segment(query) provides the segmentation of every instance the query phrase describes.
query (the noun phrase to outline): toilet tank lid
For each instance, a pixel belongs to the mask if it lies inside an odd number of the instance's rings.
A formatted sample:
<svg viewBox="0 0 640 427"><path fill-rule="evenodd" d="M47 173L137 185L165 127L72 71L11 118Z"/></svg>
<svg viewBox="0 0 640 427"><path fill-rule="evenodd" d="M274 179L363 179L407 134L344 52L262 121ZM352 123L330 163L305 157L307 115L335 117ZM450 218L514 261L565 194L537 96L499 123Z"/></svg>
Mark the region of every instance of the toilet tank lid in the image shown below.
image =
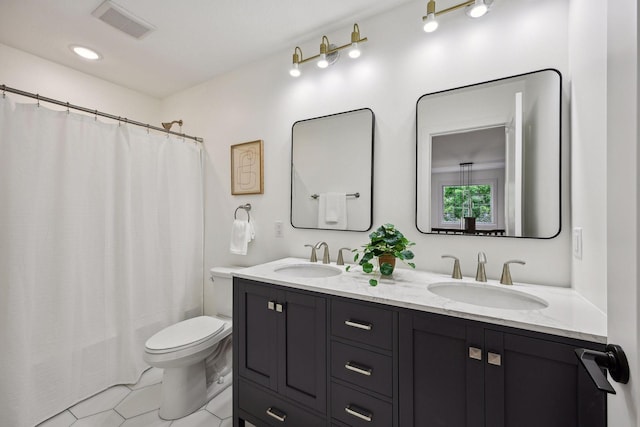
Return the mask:
<svg viewBox="0 0 640 427"><path fill-rule="evenodd" d="M228 278L231 278L231 274L244 268L246 267L231 266L233 267L214 267L210 269L210 274L213 276Z"/></svg>

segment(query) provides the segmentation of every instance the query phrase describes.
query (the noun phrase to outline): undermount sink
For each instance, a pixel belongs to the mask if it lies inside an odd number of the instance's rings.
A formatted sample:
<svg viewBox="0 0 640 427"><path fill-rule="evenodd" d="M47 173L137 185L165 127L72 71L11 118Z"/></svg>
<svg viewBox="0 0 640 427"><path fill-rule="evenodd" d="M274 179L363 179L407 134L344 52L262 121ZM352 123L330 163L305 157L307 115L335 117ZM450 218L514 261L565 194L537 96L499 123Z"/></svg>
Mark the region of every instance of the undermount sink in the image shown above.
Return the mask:
<svg viewBox="0 0 640 427"><path fill-rule="evenodd" d="M437 295L456 301L480 306L504 309L523 310L534 310L548 307L548 303L542 299L519 291L507 288L500 288L492 286L479 284L460 282L442 282L440 283L434 283L428 286L428 290Z"/></svg>
<svg viewBox="0 0 640 427"><path fill-rule="evenodd" d="M290 277L315 278L323 278L335 276L341 274L342 270L336 267L322 264L293 264L280 267L274 269L275 272L282 275Z"/></svg>

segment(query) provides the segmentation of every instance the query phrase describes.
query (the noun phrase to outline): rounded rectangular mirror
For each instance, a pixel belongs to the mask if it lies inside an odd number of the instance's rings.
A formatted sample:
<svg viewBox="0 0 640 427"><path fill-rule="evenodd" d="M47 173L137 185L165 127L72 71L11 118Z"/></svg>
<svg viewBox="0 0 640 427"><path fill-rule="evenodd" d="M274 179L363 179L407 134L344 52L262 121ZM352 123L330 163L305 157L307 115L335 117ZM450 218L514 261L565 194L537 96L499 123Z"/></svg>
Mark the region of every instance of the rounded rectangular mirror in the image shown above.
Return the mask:
<svg viewBox="0 0 640 427"><path fill-rule="evenodd" d="M561 150L561 74L556 70L548 69L424 95L417 101L416 118L416 227L424 233L542 238L553 238L560 232Z"/></svg>
<svg viewBox="0 0 640 427"><path fill-rule="evenodd" d="M374 115L372 110L367 108L299 121L292 125L291 202L291 225L296 228L329 229L355 231L365 231L371 228L372 222L373 192L373 178Z"/></svg>

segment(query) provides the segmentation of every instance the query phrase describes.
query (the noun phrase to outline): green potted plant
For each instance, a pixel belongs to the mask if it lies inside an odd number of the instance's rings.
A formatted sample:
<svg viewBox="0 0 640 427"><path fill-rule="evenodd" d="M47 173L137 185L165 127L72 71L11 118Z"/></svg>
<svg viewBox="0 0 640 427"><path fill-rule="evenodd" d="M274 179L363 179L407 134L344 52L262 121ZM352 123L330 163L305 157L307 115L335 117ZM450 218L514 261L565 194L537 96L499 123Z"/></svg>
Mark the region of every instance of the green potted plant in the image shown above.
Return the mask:
<svg viewBox="0 0 640 427"><path fill-rule="evenodd" d="M369 235L370 241L365 245L363 245L362 250L354 249L354 260L362 269L366 273L373 273L378 269L381 276L391 276L395 267L396 259L400 259L412 268L415 268L415 264L407 261L414 258L413 252L408 248L416 244L411 242L392 224L384 224ZM376 286L378 283L377 279L369 279L370 286ZM377 268L372 262L374 258L378 258ZM351 266L347 266L346 270L349 271Z"/></svg>

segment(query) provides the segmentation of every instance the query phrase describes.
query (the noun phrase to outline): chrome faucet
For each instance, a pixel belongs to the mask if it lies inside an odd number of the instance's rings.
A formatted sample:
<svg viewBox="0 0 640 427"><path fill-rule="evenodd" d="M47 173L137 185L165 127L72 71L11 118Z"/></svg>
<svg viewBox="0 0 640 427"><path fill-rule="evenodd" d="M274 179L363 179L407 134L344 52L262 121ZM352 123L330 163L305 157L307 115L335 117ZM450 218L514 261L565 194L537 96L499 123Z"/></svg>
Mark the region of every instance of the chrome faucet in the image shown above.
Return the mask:
<svg viewBox="0 0 640 427"><path fill-rule="evenodd" d="M309 261L312 262L317 262L316 246L310 244L306 244L305 247L310 247L311 249L311 253Z"/></svg>
<svg viewBox="0 0 640 427"><path fill-rule="evenodd" d="M475 280L479 282L487 282L486 271L485 273L486 256L484 252L479 252L478 255L478 263L476 275Z"/></svg>
<svg viewBox="0 0 640 427"><path fill-rule="evenodd" d="M509 264L514 263L515 263L523 265L527 264L523 261L521 260L510 260L506 262L505 261L503 268L500 283L506 285L513 285L509 267Z"/></svg>
<svg viewBox="0 0 640 427"><path fill-rule="evenodd" d="M454 263L452 275L451 277L455 279L462 279L462 275L460 265L459 259L456 257L452 255L442 255L441 258L449 258L454 259Z"/></svg>
<svg viewBox="0 0 640 427"><path fill-rule="evenodd" d="M338 252L338 256L337 258L336 265L344 265L344 261L342 253L343 250L348 250L350 251L352 249L345 247L341 248L340 248Z"/></svg>
<svg viewBox="0 0 640 427"><path fill-rule="evenodd" d="M318 242L315 247L315 249L320 249L323 245L324 247L322 264L329 264L330 262L329 250L328 245L326 242Z"/></svg>

